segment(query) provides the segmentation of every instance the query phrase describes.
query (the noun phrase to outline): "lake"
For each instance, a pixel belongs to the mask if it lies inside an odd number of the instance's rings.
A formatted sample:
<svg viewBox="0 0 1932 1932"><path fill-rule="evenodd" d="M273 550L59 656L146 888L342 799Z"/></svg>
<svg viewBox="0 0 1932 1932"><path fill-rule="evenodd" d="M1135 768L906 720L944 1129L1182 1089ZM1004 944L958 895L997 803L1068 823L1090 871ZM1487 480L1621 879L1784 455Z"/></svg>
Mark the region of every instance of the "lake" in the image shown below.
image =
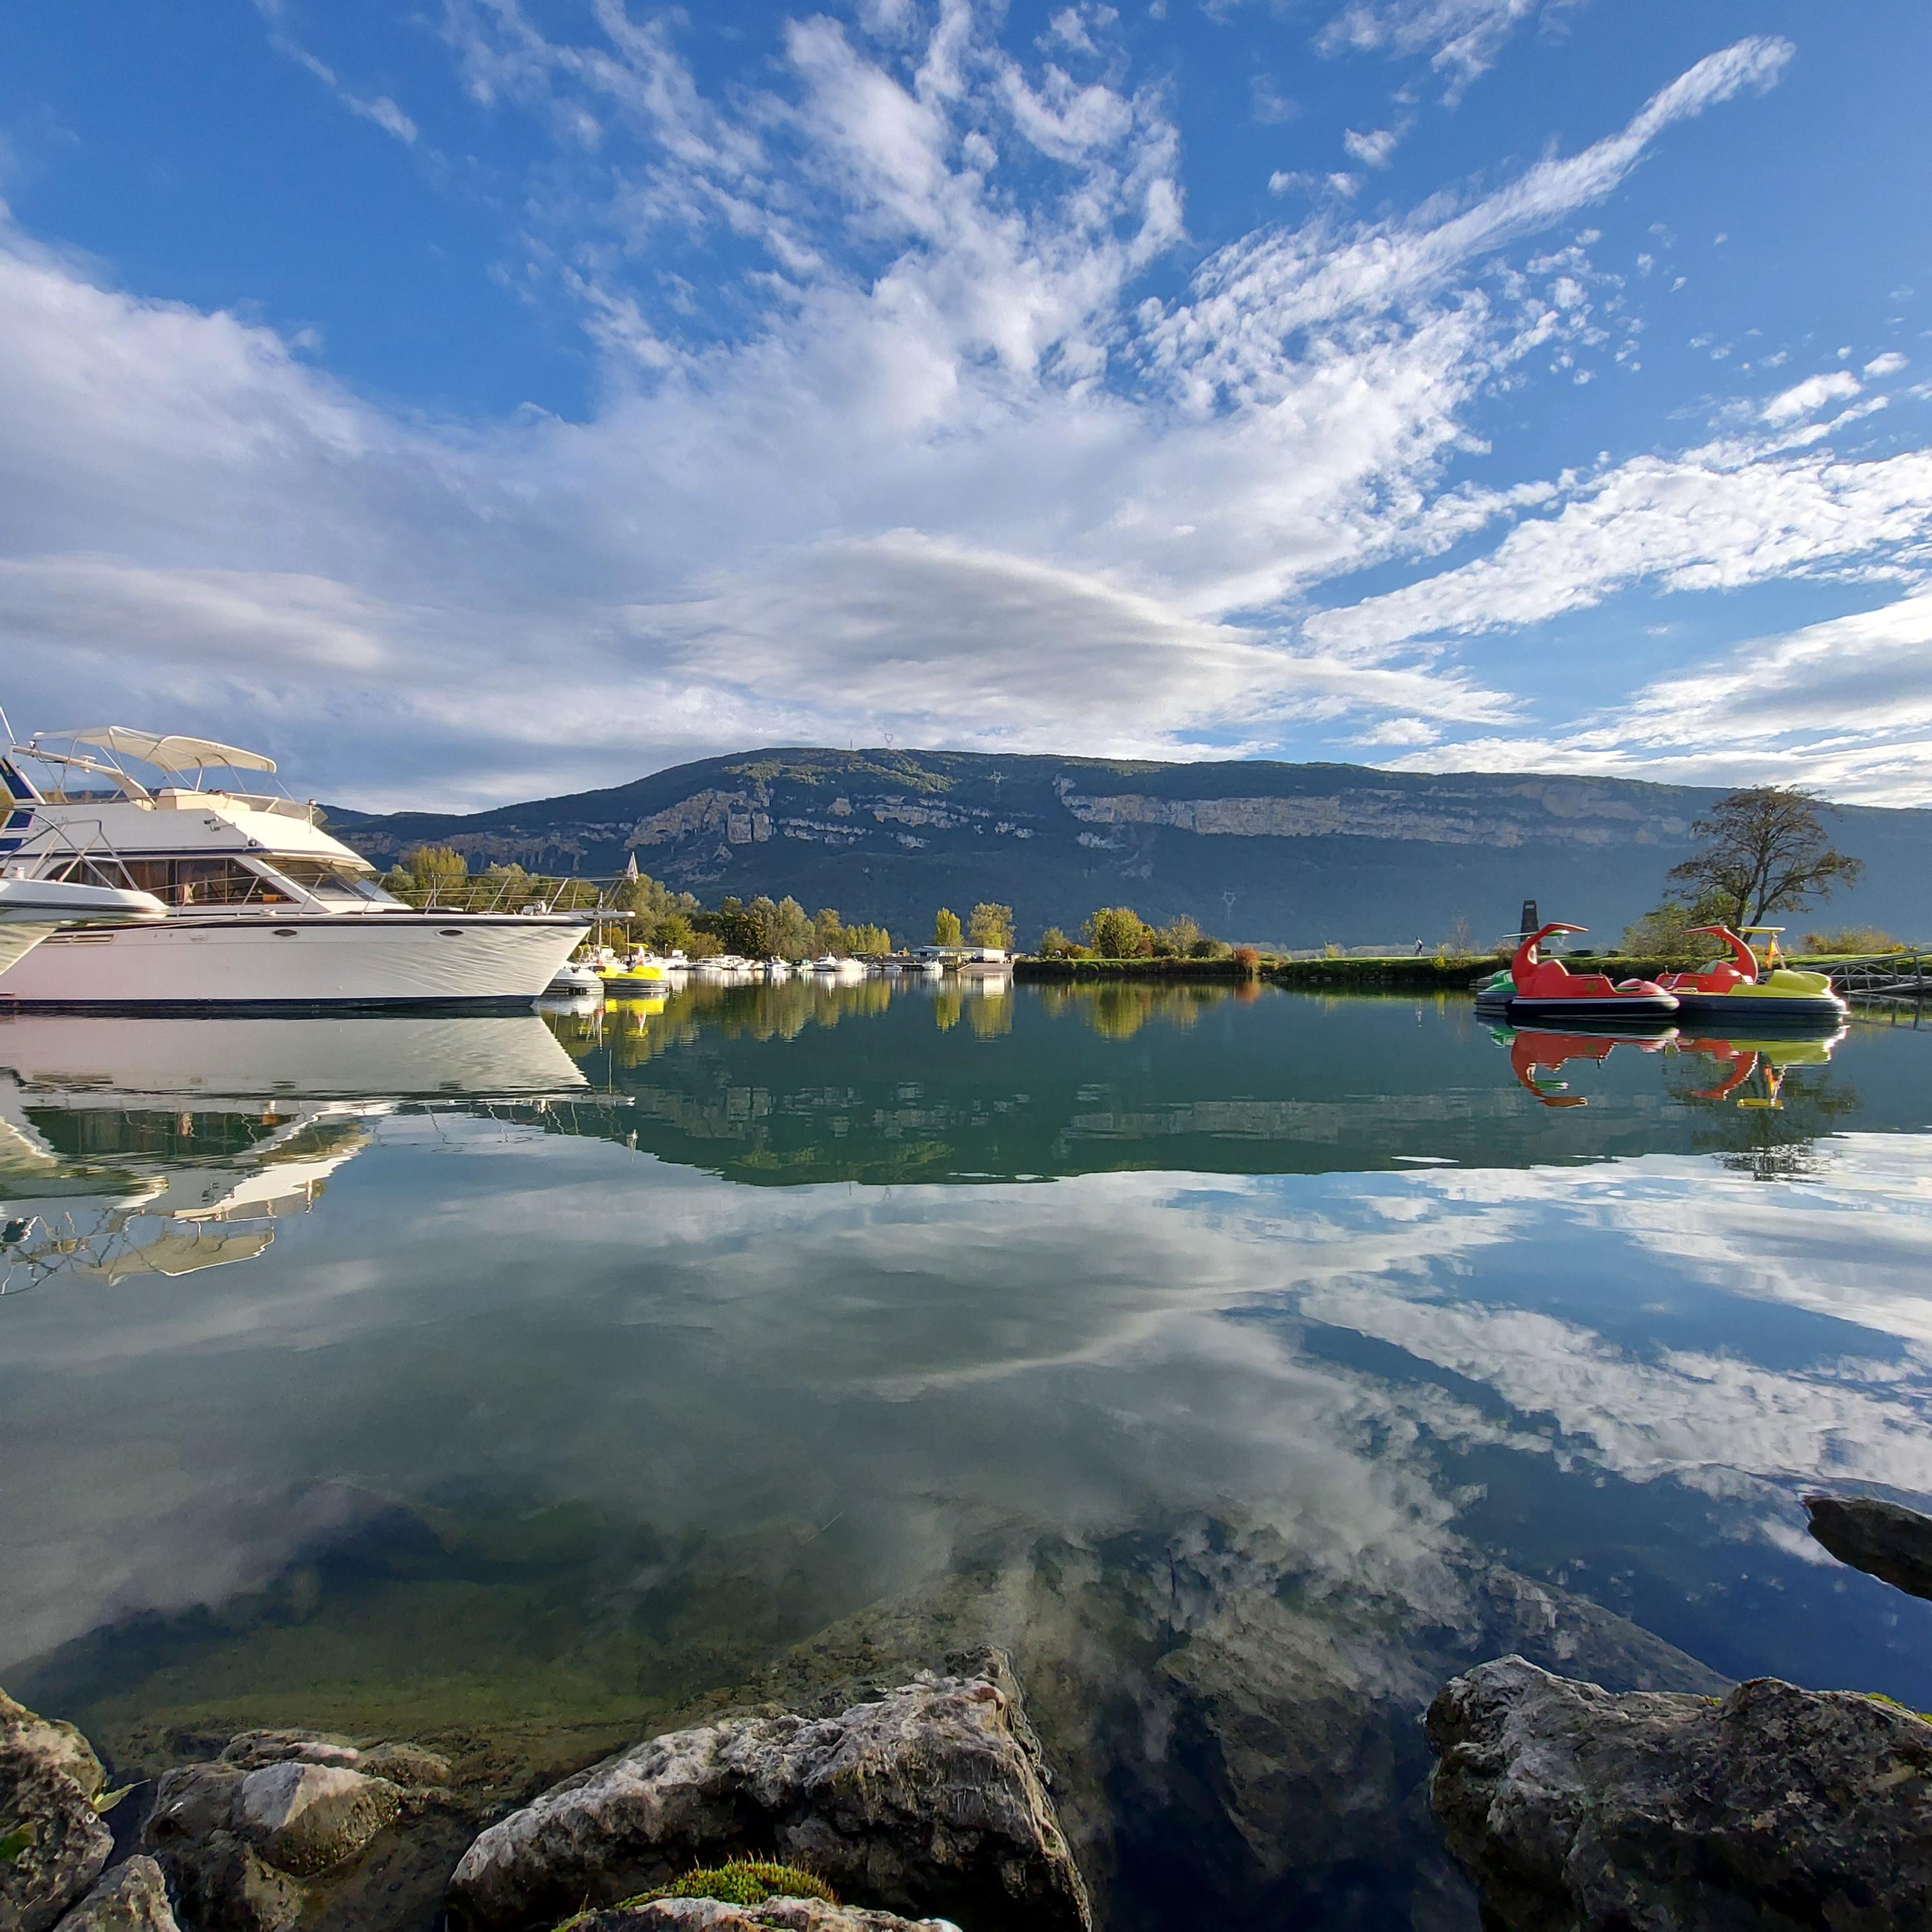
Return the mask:
<svg viewBox="0 0 1932 1932"><path fill-rule="evenodd" d="M1766 1672L1932 1706L1932 1608L1833 1562L1806 1537L1799 1497L1823 1483L1926 1504L1932 1481L1932 1028L1858 1023L1834 1043L1644 1042L1492 1034L1461 998L1322 999L1264 988L934 989L709 989L591 1013L478 1019L0 1021L0 1682L136 1768L250 1724L453 1738L525 1776L570 1768L697 1711L843 1695L990 1641L1012 1651L1054 1763L1063 1817L1115 1932L1202 1922L1204 1901L1256 1927L1474 1930L1477 1910L1428 1819L1419 1712L1447 1675L1503 1651L1612 1684L1697 1688Z"/></svg>

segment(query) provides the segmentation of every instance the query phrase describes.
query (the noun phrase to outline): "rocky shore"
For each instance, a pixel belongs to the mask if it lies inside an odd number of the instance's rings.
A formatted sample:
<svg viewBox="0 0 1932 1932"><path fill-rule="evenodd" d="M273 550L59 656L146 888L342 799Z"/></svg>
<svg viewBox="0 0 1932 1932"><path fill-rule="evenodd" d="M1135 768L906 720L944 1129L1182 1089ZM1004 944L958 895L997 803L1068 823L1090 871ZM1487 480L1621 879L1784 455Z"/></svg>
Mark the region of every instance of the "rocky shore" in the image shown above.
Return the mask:
<svg viewBox="0 0 1932 1932"><path fill-rule="evenodd" d="M745 1715L654 1738L570 1778L482 1828L440 1753L401 1740L365 1743L310 1730L251 1730L232 1736L212 1757L170 1768L154 1783L136 1840L116 1862L104 1766L79 1732L0 1700L0 1924L11 1932L295 1932L296 1928L417 1927L443 1922L470 1932L617 1932L620 1928L792 1928L792 1932L895 1932L895 1928L1023 1925L1047 1932L1091 1932L1092 1908L1047 1790L1048 1774L1007 1659L988 1650L826 1716ZM685 1874L752 1852L799 1870L818 1897L651 1898Z"/></svg>
<svg viewBox="0 0 1932 1932"><path fill-rule="evenodd" d="M656 1929L1090 1932L1095 1924L1324 1924L1489 1932L1894 1932L1932 1924L1932 1722L1877 1696L1760 1680L1733 1685L1650 1634L1580 1598L1497 1568L1453 1579L1460 1622L1433 1651L1412 1630L1400 1680L1330 1620L1288 1600L1268 1548L1230 1543L1165 1551L1146 1607L1166 1624L1132 1683L1093 1672L1089 1660L1120 1652L1132 1596L1101 1596L1064 1568L1032 1594L1016 1574L880 1604L783 1654L757 1684L714 1694L596 1763L514 1779L488 1741L436 1733L424 1743L290 1729L176 1733L166 1760L123 1792L80 1732L0 1697L0 1927L16 1932L643 1932ZM1932 1521L1888 1503L1815 1498L1812 1521L1824 1546L1904 1588L1932 1574ZM983 1646L947 1652L946 1636L986 1628L994 1607L1036 1648L1028 1672L1040 1730L1008 1654ZM1122 1867L1118 1821L1137 1814L1173 1847L1169 1874ZM1351 1877L1402 1870L1402 1918L1390 1920L1372 1882L1339 1918ZM1111 1651L1082 1638L1102 1604L1113 1624Z"/></svg>

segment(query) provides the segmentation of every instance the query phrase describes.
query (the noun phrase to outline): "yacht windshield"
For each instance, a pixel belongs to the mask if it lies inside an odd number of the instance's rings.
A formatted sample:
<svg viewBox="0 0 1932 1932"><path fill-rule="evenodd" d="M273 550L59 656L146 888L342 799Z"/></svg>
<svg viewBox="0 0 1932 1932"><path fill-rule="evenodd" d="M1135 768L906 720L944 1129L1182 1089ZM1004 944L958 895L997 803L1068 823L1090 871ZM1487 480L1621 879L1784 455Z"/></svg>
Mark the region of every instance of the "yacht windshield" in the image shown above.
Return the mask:
<svg viewBox="0 0 1932 1932"><path fill-rule="evenodd" d="M323 900L374 904L398 904L380 886L373 876L362 874L339 862L308 857L277 856L267 861L280 876L301 890Z"/></svg>

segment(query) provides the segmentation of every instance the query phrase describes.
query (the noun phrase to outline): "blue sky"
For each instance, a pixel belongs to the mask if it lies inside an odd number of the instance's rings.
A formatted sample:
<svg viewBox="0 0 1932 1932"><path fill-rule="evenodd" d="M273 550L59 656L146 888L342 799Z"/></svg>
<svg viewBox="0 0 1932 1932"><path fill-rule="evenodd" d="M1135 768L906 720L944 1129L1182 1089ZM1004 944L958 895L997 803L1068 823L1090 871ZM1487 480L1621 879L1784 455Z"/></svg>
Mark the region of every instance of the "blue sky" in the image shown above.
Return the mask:
<svg viewBox="0 0 1932 1932"><path fill-rule="evenodd" d="M202 730L274 751L296 788L352 802L476 804L616 781L680 759L778 742L1346 759L1415 768L1582 770L1718 783L1774 776L1868 802L1932 802L1932 146L1922 134L1932 8L1564 0L1173 0L998 7L934 0L668 8L628 0L42 2L0 14L0 688L17 730L112 721Z"/></svg>

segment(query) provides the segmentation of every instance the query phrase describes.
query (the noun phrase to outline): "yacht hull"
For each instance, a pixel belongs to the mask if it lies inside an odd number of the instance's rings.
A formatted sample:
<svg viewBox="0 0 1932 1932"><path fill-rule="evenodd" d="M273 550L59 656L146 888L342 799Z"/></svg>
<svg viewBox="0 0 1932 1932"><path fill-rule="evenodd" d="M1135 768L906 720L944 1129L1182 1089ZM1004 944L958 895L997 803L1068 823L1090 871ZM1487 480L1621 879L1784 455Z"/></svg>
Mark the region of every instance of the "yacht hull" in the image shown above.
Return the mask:
<svg viewBox="0 0 1932 1932"><path fill-rule="evenodd" d="M177 915L154 923L58 931L0 974L0 1002L25 1009L137 1012L245 1011L297 1013L334 1010L488 1010L526 1006L542 993L587 931L587 922L569 916L450 915L403 911L320 916Z"/></svg>

